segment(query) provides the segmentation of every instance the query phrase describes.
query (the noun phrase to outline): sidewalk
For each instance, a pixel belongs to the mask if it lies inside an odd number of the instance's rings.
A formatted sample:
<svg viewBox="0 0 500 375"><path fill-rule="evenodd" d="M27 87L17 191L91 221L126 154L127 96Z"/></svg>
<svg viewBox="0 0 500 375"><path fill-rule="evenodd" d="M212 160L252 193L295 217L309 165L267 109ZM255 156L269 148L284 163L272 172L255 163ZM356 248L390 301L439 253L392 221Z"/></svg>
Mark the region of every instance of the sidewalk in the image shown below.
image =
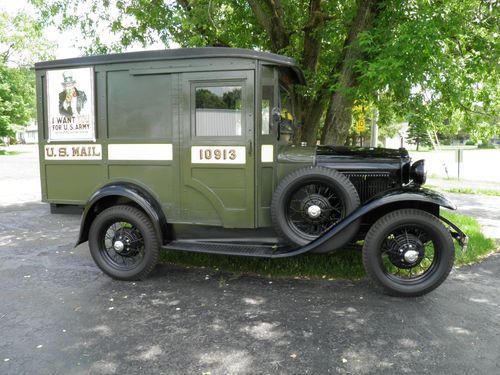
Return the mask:
<svg viewBox="0 0 500 375"><path fill-rule="evenodd" d="M443 179L429 178L424 186L434 190L442 190L457 206L457 212L463 214L473 217L481 224L485 236L493 239L500 244L500 196L494 196L478 194L469 194L448 192L445 190L454 189L491 190L500 192L500 183L449 179Z"/></svg>

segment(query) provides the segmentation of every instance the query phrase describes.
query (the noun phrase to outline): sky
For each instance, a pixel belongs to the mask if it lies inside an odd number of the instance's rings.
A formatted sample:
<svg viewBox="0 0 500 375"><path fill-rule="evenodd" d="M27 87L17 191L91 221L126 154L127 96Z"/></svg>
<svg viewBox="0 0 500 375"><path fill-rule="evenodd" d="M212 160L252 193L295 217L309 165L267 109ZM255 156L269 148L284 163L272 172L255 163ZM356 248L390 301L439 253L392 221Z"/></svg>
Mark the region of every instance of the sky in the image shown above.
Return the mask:
<svg viewBox="0 0 500 375"><path fill-rule="evenodd" d="M45 30L45 35L47 39L56 43L58 47L55 51L55 58L66 58L80 56L81 52L74 46L75 42L73 33L69 32L62 33L54 27L50 27ZM14 1L10 0L0 0L0 10L5 11L11 15L15 15L18 11L24 11L29 14L34 16L36 15L34 7L25 0L18 0Z"/></svg>
<svg viewBox="0 0 500 375"><path fill-rule="evenodd" d="M79 30L61 32L56 27L52 26L45 30L45 35L48 40L54 42L58 46L54 52L55 58L58 59L68 58L82 56L83 53L79 50L78 46L82 46L84 42L82 39L79 43ZM24 11L32 16L36 16L35 8L26 0L0 0L0 10L13 15L20 11ZM144 48L141 46L132 46L125 51L134 51L148 49L163 49L166 47L162 44L158 43ZM108 34L100 35L103 40L113 40L113 35L109 33Z"/></svg>

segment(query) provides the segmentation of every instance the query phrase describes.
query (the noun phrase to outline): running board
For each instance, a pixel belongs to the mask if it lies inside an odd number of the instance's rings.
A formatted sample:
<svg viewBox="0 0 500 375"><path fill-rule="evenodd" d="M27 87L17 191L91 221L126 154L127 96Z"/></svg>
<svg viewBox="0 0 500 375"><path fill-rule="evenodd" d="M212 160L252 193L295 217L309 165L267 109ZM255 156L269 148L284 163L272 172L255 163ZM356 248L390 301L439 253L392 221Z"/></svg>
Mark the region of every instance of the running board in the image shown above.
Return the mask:
<svg viewBox="0 0 500 375"><path fill-rule="evenodd" d="M184 251L200 253L205 253L225 255L248 256L267 258L282 258L294 256L306 253L318 248L329 241L360 217L354 213L364 210L365 206L361 206L358 210L351 214L324 234L307 244L300 247L293 248L259 244L243 244L239 243L235 244L216 242L207 242L188 240L176 240L162 246L162 250Z"/></svg>
<svg viewBox="0 0 500 375"><path fill-rule="evenodd" d="M161 247L164 250L183 251L199 253L204 253L224 255L247 256L269 258L287 256L287 253L295 253L290 248L282 246L255 244L239 244L219 242L214 242L188 241L177 240Z"/></svg>

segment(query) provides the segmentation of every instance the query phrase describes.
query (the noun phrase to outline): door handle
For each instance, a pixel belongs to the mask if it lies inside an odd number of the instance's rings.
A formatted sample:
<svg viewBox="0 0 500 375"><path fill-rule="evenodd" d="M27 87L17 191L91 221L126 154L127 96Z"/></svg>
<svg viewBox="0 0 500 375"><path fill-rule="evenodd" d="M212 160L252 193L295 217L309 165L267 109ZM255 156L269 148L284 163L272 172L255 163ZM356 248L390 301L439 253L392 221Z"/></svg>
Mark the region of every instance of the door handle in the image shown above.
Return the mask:
<svg viewBox="0 0 500 375"><path fill-rule="evenodd" d="M249 142L249 147L248 154L251 155L252 155L253 149L253 143L251 139Z"/></svg>

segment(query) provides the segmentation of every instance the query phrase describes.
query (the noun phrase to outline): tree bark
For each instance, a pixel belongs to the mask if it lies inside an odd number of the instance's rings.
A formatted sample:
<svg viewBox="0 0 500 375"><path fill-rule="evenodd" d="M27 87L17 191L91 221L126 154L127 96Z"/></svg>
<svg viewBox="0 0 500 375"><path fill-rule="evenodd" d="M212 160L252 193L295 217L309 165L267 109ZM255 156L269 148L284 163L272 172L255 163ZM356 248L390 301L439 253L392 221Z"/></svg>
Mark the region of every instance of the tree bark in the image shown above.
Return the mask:
<svg viewBox="0 0 500 375"><path fill-rule="evenodd" d="M290 42L290 34L284 24L284 12L280 0L267 0L263 1L259 0L246 0L252 9L258 23L266 32L269 36L271 44L271 51L277 53L281 50L289 46Z"/></svg>
<svg viewBox="0 0 500 375"><path fill-rule="evenodd" d="M338 79L337 88L330 98L326 115L325 122L321 139L321 144L330 144L341 145L345 143L351 125L352 107L355 99L349 90L355 87L357 83L356 79L357 77L354 68L354 63L362 57L362 53L357 46L357 40L360 33L369 30L372 26L378 12L378 7L381 2L380 0L358 0L357 5L357 10L344 44L343 51L343 56L336 68L338 75Z"/></svg>
<svg viewBox="0 0 500 375"><path fill-rule="evenodd" d="M315 145L318 138L318 130L321 118L323 114L324 110L324 102L319 98L308 98L304 97L300 99L301 109L300 115L302 126L299 128L298 133L295 138L298 141L305 142L309 145Z"/></svg>

